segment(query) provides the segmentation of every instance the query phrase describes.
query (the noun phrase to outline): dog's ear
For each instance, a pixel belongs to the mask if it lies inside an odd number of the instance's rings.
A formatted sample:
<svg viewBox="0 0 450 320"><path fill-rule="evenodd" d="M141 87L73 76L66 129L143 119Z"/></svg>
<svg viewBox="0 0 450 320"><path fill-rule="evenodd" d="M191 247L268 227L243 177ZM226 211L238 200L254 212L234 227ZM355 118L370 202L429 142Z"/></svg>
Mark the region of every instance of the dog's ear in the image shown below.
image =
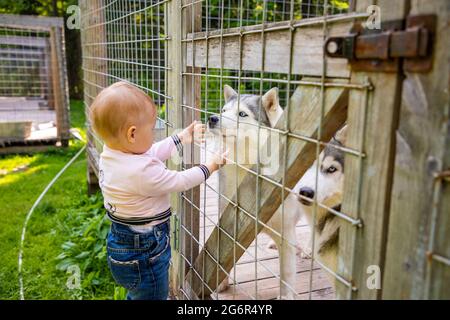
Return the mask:
<svg viewBox="0 0 450 320"><path fill-rule="evenodd" d="M279 88L275 87L271 89L268 92L262 96L262 105L266 111L267 112L274 111L279 104L279 100L278 89Z"/></svg>
<svg viewBox="0 0 450 320"><path fill-rule="evenodd" d="M337 132L336 133L334 137L337 141L338 141L343 145L345 146L346 144L348 128L348 126L347 124Z"/></svg>
<svg viewBox="0 0 450 320"><path fill-rule="evenodd" d="M224 96L226 104L232 97L233 97L238 95L236 91L230 86L225 84L224 89Z"/></svg>

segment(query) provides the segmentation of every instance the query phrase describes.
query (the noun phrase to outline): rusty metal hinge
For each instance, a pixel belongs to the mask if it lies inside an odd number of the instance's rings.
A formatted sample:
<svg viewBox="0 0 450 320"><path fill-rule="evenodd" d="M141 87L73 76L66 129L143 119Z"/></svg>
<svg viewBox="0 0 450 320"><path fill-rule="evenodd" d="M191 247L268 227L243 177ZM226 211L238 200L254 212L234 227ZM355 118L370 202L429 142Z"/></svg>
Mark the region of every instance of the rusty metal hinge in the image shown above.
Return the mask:
<svg viewBox="0 0 450 320"><path fill-rule="evenodd" d="M338 58L347 58L352 66L352 70L359 71L397 72L400 66L400 62L403 58L403 69L408 72L427 72L431 70L432 66L432 55L434 38L436 27L436 15L412 15L407 18L405 27L405 21L401 20L387 22L383 24L381 30L370 30L363 27L361 23L355 23L351 31L350 35L342 37L331 37L326 40L325 49L327 56Z"/></svg>

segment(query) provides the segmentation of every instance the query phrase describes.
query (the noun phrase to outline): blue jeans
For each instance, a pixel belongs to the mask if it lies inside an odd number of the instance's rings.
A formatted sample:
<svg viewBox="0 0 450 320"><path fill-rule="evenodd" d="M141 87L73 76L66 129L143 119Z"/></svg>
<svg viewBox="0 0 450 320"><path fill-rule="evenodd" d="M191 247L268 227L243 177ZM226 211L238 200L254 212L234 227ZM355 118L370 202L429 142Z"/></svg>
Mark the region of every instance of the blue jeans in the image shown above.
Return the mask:
<svg viewBox="0 0 450 320"><path fill-rule="evenodd" d="M128 300L167 300L169 288L169 265L171 257L170 238L170 220L155 226L147 232L143 233L139 233L134 231L127 226L113 222L107 240L107 253L108 265L113 277L117 283L128 290L127 297Z"/></svg>

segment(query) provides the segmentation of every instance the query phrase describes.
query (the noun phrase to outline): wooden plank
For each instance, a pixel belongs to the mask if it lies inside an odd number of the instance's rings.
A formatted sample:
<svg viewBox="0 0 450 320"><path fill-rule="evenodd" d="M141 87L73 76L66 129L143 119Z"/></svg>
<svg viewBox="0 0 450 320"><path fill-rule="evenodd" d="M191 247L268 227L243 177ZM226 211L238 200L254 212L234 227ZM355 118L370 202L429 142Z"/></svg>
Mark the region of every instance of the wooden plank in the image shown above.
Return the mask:
<svg viewBox="0 0 450 320"><path fill-rule="evenodd" d="M261 300L276 299L279 295L279 279L274 277L263 279L258 281L257 299ZM295 276L295 291L301 295L308 294L309 292L310 271L297 273ZM236 287L237 299L252 299L255 295L255 281L241 283ZM315 291L326 288L330 288L329 280L323 272L319 270L314 270L312 278L312 290ZM220 299L233 299L233 288L229 288L226 293L219 295Z"/></svg>
<svg viewBox="0 0 450 320"><path fill-rule="evenodd" d="M354 218L360 217L363 222L363 228L358 228L348 223L342 223L339 240L338 274L352 282L357 291L352 291L337 281L337 297L343 299L379 299L382 291L375 289L371 289L366 286L367 276L367 268L371 265L379 266L383 270L390 200L390 191L392 183L392 172L394 167L395 145L395 131L397 126L401 94L401 74L352 72L351 83L362 83L369 80L375 90L368 92L361 90L354 90L350 92L347 142L347 146L359 151L362 143L366 157L362 159L362 170L359 164L359 158L346 153L345 162L346 166L345 171L344 196L342 207L342 212ZM381 0L376 3L380 8L383 20L404 19L406 12L406 1L391 1ZM356 8L357 12L365 12L372 1L361 1L357 1Z"/></svg>
<svg viewBox="0 0 450 320"><path fill-rule="evenodd" d="M331 288L325 288L311 291L311 300L334 300L335 298L335 293L334 288L330 287ZM309 291L308 293L298 294L297 299L298 300L309 300L310 298Z"/></svg>
<svg viewBox="0 0 450 320"><path fill-rule="evenodd" d="M0 14L0 26L12 27L17 28L36 29L40 30L42 29L47 30L51 27L57 27L64 28L64 19L60 17L50 17L38 16L24 15L4 14Z"/></svg>
<svg viewBox="0 0 450 320"><path fill-rule="evenodd" d="M165 93L172 98L166 100L167 117L175 127L173 128L169 127L168 135L173 134L176 129L181 127L182 121L181 113L182 95L182 83L180 75L182 71L182 57L179 45L182 39L181 16L182 12L178 2L173 1L164 4L164 29L166 34L171 37L171 41L167 41L167 48L165 56L167 60L166 65L171 70L167 70L165 75L167 92ZM170 295L181 299L185 299L184 295L179 291L181 281L184 277L184 266L183 261L180 255L179 240L180 230L178 217L174 216L171 220L171 229L172 231L171 244L172 263L169 272L169 281ZM181 203L179 200L179 194L171 194L171 208L178 214L181 210ZM171 169L180 170L180 164L169 160L168 167Z"/></svg>
<svg viewBox="0 0 450 320"><path fill-rule="evenodd" d="M53 26L50 30L50 37L51 71L51 78L52 84L51 88L54 104L54 108L56 113L56 117L57 131L58 139L61 139L63 133L62 129L64 116L62 113L64 109L63 106L63 100L61 84L60 62L58 54L58 46L61 45L60 30Z"/></svg>
<svg viewBox="0 0 450 320"><path fill-rule="evenodd" d="M286 22L268 23L265 27L265 41L261 41L260 25L248 27L243 27L242 46L242 70L251 71L261 71L262 61L262 42L265 46L264 72L288 73L290 65L289 59L285 58L290 56L290 30L285 28L290 22ZM321 76L323 67L323 49L324 41L323 18L316 18L312 19L304 19L295 30L293 36L293 46L292 53L294 57L291 70L292 74L297 74L311 76ZM221 31L211 31L208 36L215 36L206 41L204 33L197 33L188 35L188 39L194 38L195 67L205 67L208 58L208 68L221 68L221 39L217 36ZM224 29L223 48L223 68L239 70L240 43L239 28ZM326 58L326 76L333 77L347 78L351 75L346 59L332 59ZM337 21L329 23L327 34L331 36L347 35L352 27L352 21ZM187 44L187 63L189 67L194 65L191 40Z"/></svg>
<svg viewBox="0 0 450 320"><path fill-rule="evenodd" d="M0 48L0 54L4 59L11 57L11 55L17 55L22 56L21 59L39 59L39 60L43 57L44 53L44 49L32 48L20 48L2 47L4 48ZM1 38L0 41L1 43Z"/></svg>
<svg viewBox="0 0 450 320"><path fill-rule="evenodd" d="M67 147L70 136L70 113L69 96L68 83L67 70L65 49L65 45L64 28L55 28L57 41L56 53L58 69L58 77L59 85L60 105L56 107L57 123L58 137L60 141L62 146Z"/></svg>
<svg viewBox="0 0 450 320"><path fill-rule="evenodd" d="M416 0L411 3L411 14L426 14L433 13L438 15L438 34L435 41L434 58L434 67L431 72L424 74L407 73L403 86L403 95L398 133L396 164L392 194L391 213L388 239L389 245L387 251L383 283L383 299L450 299L450 267L426 257L430 241L434 241L434 253L450 258L450 193L449 182L436 180L433 176L440 171L450 169L450 149L449 94L448 87L450 82L448 68L441 66L448 66L449 31L448 18L448 0L422 1ZM431 235L432 214L437 209L436 229L435 236ZM440 201L434 203L434 197L440 193ZM427 275L430 271L429 286L427 289Z"/></svg>
<svg viewBox="0 0 450 320"><path fill-rule="evenodd" d="M185 197L190 201L183 201L183 209L181 213L181 227L180 231L181 243L181 252L184 257L184 269L186 274L200 252L198 243L200 235L200 219L199 211L196 209L200 207L200 185L184 192ZM183 104L189 106L197 108L201 108L201 76L185 75L182 80L183 86ZM200 31L202 27L202 6L201 2L193 3L195 1L189 0L185 3L192 3L192 5L185 8L182 12L183 16L182 34L184 37L187 33ZM183 155L183 159L186 169L191 168L200 164L200 151L198 147L193 144L184 147ZM182 113L182 129L191 124L195 120L201 120L201 115L199 111L188 108L183 108ZM188 73L201 73L201 68L184 67Z"/></svg>
<svg viewBox="0 0 450 320"><path fill-rule="evenodd" d="M233 241L222 230L235 237L236 241L246 248L251 244L257 234L261 229L261 224L255 231L255 221L240 210L236 210L232 204L228 204L220 218L219 225L221 229L215 228L205 245L194 265L195 270L201 275L205 269L204 278L200 279L191 271L186 278L195 294L200 295L204 288L205 298L210 293L204 282L214 291L216 287L216 281L221 282L226 275L222 272L217 272L217 266L215 260L218 260L225 270L229 271L233 266L234 248L237 260L244 252L241 247L235 246ZM320 87L299 87L292 98L291 111L285 111L275 128L283 129L287 116L290 132L302 131L306 136L317 138L322 100ZM272 216L282 201L280 188L263 179L257 180L253 174L247 174L238 188L239 206L254 216L256 211L255 197L247 196L255 193L254 187L258 181L260 185L260 209L258 213L259 221L266 223ZM301 140L289 137L287 143L287 154L284 156L284 140L277 146L278 150L271 149L275 154L287 157L285 186L292 188L313 162L316 156L316 145ZM348 91L342 88L329 88L325 91L323 111L324 116L322 124L322 141L328 141L344 122L346 118ZM277 172L271 178L277 181L281 181L283 176L283 169L281 165ZM220 256L218 255L217 248L220 242ZM237 226L237 233L235 234L235 221Z"/></svg>
<svg viewBox="0 0 450 320"><path fill-rule="evenodd" d="M264 233L258 236L258 246L262 248L271 241L271 237ZM206 238L207 239L208 237L214 229L216 225L217 224L208 224L204 227L202 223L201 227L205 230ZM301 226L296 226L296 231L298 237L300 233L308 233L309 231L309 227L308 225L305 225ZM203 236L201 233L200 238L200 243L204 242L203 241Z"/></svg>
<svg viewBox="0 0 450 320"><path fill-rule="evenodd" d="M85 83L85 102L87 102L86 115L88 116L89 112L89 108L93 98L95 98L102 88L106 87L108 83L107 75L107 61L101 58L107 58L106 36L106 32L104 24L105 18L102 8L104 4L104 0L94 0L92 1L83 1L79 3L84 12L89 12L86 18L86 26L91 28L82 32L82 43L103 43L103 45L91 46L83 46L83 55L93 57L97 57L101 59L83 59L83 69L88 70L96 70L100 73L84 72L84 79L90 83L94 83L100 87ZM87 174L88 192L90 194L97 192L99 190L98 179L98 156L102 151L102 146L93 135L95 135L91 126L88 121L88 130L87 134L89 147L87 148L88 158ZM94 24L97 27L92 27ZM93 153L94 149L97 152Z"/></svg>
<svg viewBox="0 0 450 320"><path fill-rule="evenodd" d="M258 237L258 241L257 256L258 260L264 260L273 259L278 257L278 251L266 247L270 240L268 236L264 234L260 234ZM255 261L255 249L256 243L254 240L251 245L247 249L244 253L237 261L238 264L241 264ZM307 226L303 227L297 229L297 237L299 240L300 246L305 245L309 242L310 234ZM203 239L201 239L201 243L203 244ZM299 252L297 249L297 253Z"/></svg>
<svg viewBox="0 0 450 320"><path fill-rule="evenodd" d="M55 147L57 140L55 139L50 139L52 140L40 141L39 140L40 145L26 145L16 146L0 147L0 155L13 154L30 154L38 152L45 152L55 148Z"/></svg>
<svg viewBox="0 0 450 320"><path fill-rule="evenodd" d="M279 256L274 256L276 257L268 258L263 260L259 260L259 263L257 265L257 273L255 278L255 260L243 262L238 262L230 273L229 283L232 284L233 282L242 283L254 281L256 279L260 280L274 277L273 273L274 274L279 275ZM309 271L311 267L311 260L298 258L296 261L296 272L299 273ZM320 270L319 264L314 263L313 270ZM234 279L234 268L236 271L236 279ZM270 250L273 251L277 254L277 250ZM328 286L332 286L330 282Z"/></svg>
<svg viewBox="0 0 450 320"><path fill-rule="evenodd" d="M0 36L0 44L3 45L14 46L27 47L42 48L46 48L49 40L48 37L41 37L21 36Z"/></svg>
<svg viewBox="0 0 450 320"><path fill-rule="evenodd" d="M95 83L91 72L84 71L83 77L84 83L84 91L85 111L86 119L88 120L87 125L87 170L86 174L87 178L87 186L88 194L94 194L99 191L98 170L98 163L100 148L96 149L96 142L89 118L89 109L93 99L97 93L90 83ZM87 29L89 30L82 29L81 34L81 39L83 52L83 56L92 56L92 46L86 47L85 43L91 43L93 38L92 29ZM93 12L92 9L98 4L97 1L92 1L80 0L79 4L83 12ZM96 22L96 15L90 14L86 16L86 21L84 27L88 27ZM83 59L83 70L92 69L93 61L89 59Z"/></svg>

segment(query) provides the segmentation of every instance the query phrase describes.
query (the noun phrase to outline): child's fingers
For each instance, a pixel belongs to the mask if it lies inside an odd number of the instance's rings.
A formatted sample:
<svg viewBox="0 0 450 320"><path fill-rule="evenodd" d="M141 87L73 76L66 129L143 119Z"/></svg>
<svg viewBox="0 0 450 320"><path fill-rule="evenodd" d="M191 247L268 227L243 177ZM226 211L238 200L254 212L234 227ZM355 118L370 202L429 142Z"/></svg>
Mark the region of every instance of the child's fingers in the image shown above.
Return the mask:
<svg viewBox="0 0 450 320"><path fill-rule="evenodd" d="M197 125L194 129L194 135L199 137L203 137L205 135L206 129L204 125Z"/></svg>
<svg viewBox="0 0 450 320"><path fill-rule="evenodd" d="M225 150L227 151L223 151L219 153L216 153L216 159L219 165L220 164L226 164L227 162L227 157L229 153L229 149Z"/></svg>
<svg viewBox="0 0 450 320"><path fill-rule="evenodd" d="M194 127L197 125L197 121L196 120L192 122L186 129L193 131L191 130L195 128Z"/></svg>
<svg viewBox="0 0 450 320"><path fill-rule="evenodd" d="M204 132L206 131L206 125L205 125L200 122L198 123L194 126L195 131L199 131Z"/></svg>

